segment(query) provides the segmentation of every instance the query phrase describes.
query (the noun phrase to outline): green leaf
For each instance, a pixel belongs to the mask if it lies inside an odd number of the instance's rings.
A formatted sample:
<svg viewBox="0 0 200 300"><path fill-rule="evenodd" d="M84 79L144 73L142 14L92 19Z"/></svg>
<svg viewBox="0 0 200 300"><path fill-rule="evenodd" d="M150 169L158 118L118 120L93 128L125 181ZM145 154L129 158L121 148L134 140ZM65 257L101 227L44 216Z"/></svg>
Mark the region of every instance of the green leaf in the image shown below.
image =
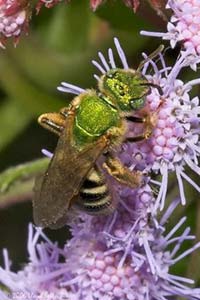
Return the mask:
<svg viewBox="0 0 200 300"><path fill-rule="evenodd" d="M19 203L32 197L34 182L37 175L42 173L46 170L49 163L49 157L40 159L13 167L10 168L0 174L0 208L4 208L10 205L15 203Z"/></svg>
<svg viewBox="0 0 200 300"><path fill-rule="evenodd" d="M17 184L31 178L44 171L47 167L49 162L49 158L43 158L34 161L23 164L13 167L10 168L0 174L0 191L1 195L4 194L9 191Z"/></svg>

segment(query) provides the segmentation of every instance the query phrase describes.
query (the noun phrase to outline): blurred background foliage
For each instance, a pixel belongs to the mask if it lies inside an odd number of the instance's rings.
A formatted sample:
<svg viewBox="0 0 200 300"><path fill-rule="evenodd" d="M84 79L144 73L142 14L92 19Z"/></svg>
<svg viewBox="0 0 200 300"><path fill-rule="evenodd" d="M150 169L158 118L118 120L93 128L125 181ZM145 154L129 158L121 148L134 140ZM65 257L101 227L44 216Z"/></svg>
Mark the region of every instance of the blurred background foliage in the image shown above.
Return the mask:
<svg viewBox="0 0 200 300"><path fill-rule="evenodd" d="M158 47L160 40L140 36L139 31L143 29L157 31L165 31L166 22L143 0L137 13L126 7L122 1L108 1L93 13L89 6L89 0L71 0L71 3L62 3L50 9L42 8L38 16L34 15L30 23L29 35L22 38L15 49L10 41L6 50L0 50L0 140L0 171L2 172L8 168L29 161L42 158L41 147L53 151L56 144L56 137L40 127L37 123L37 118L41 113L55 111L68 104L73 95L60 94L56 89L62 80L85 88L95 87L96 83L92 73L96 72L90 61L96 57L99 49L105 54L108 48L113 46L113 36L118 37L127 55L129 64L132 68L137 67L141 59L141 52L150 53ZM25 181L15 185L12 191L5 192L7 187L2 188L2 184L9 176L9 172L0 177L2 192L0 198L0 249L7 248L13 263L13 269L18 269L27 259L26 246L28 222L32 222L32 211L31 198L34 175L47 164L47 160L43 161L38 160L35 169L24 173ZM199 196L196 192L187 186L187 193L188 202L187 207L180 207L176 212L170 223L169 228L174 226L179 218L187 211L189 224L200 240L200 203L196 201ZM199 280L200 276L198 269L200 265L199 255L195 252L190 258L179 264L174 272L178 274L186 274ZM47 234L53 239L59 240L61 246L69 235L68 230L64 228L56 231L45 230ZM169 50L164 53L168 62L174 61L179 49ZM177 190L171 185L168 200L177 195ZM183 75L187 79L197 75L187 70ZM0 255L0 263L2 266L2 255Z"/></svg>

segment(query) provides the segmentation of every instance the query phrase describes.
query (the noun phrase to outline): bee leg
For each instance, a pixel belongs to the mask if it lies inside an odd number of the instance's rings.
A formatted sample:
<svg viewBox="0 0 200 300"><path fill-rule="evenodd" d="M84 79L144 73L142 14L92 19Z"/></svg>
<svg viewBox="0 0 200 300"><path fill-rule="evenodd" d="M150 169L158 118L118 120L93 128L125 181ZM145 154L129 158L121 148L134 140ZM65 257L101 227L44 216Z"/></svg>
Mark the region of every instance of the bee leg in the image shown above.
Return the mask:
<svg viewBox="0 0 200 300"><path fill-rule="evenodd" d="M106 160L103 164L103 168L113 177L119 182L124 185L128 186L132 188L136 188L141 186L144 182L144 180L143 173L139 171L131 171L126 167L116 158L112 157L110 153L109 152L106 156Z"/></svg>
<svg viewBox="0 0 200 300"><path fill-rule="evenodd" d="M67 106L69 107L64 107L58 112L60 113L47 113L43 114L38 118L38 122L41 126L58 135L59 136L60 136L62 132L65 125L66 120L70 113L74 108L72 105Z"/></svg>
<svg viewBox="0 0 200 300"><path fill-rule="evenodd" d="M61 133L65 125L65 120L61 115L60 113L44 113L46 114L42 114L38 119L38 122L41 126L50 131L54 133L59 136L60 136Z"/></svg>
<svg viewBox="0 0 200 300"><path fill-rule="evenodd" d="M133 116L126 116L126 118L125 116L126 120L134 123L144 123L145 122L144 118L137 117Z"/></svg>
<svg viewBox="0 0 200 300"><path fill-rule="evenodd" d="M127 118L128 122L129 120L136 123L143 123L144 125L144 132L140 135L135 136L131 137L127 137L125 140L125 142L135 142L140 141L146 139L147 139L150 137L155 126L157 121L157 112L154 113L143 118L133 117L132 116L128 117Z"/></svg>
<svg viewBox="0 0 200 300"><path fill-rule="evenodd" d="M72 105L69 105L69 107L62 107L64 108L60 109L59 114L60 114L62 118L66 119L68 116L70 109Z"/></svg>

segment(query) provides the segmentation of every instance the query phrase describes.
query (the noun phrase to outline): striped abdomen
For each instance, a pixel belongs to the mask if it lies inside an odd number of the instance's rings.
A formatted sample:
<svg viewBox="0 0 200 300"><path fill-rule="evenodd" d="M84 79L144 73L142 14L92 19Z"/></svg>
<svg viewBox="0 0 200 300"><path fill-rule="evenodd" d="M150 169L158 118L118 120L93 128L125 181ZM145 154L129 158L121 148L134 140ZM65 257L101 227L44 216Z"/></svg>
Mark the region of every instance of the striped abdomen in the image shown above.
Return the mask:
<svg viewBox="0 0 200 300"><path fill-rule="evenodd" d="M105 181L105 179L102 173L98 170L96 166L90 171L90 172L87 176L80 190L78 204L80 208L90 214L108 214L112 212L115 208L113 204L112 197L110 192Z"/></svg>

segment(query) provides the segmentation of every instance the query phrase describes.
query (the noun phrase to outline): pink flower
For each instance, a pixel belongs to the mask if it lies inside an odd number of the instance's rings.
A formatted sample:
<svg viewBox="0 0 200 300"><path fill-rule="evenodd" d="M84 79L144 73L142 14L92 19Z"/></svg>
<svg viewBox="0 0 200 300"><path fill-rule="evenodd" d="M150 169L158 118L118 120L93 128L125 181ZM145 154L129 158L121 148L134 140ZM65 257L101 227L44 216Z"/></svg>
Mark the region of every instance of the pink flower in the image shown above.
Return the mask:
<svg viewBox="0 0 200 300"><path fill-rule="evenodd" d="M18 0L1 0L0 3L0 47L5 48L4 44L8 37L9 38L13 36L14 40L15 45L18 41L19 37L23 32L26 33L27 31L30 14L27 1L23 1L19 2Z"/></svg>
<svg viewBox="0 0 200 300"><path fill-rule="evenodd" d="M123 299L132 300L139 299L162 300L177 296L187 299L200 299L200 289L189 287L195 282L191 279L171 274L170 267L184 258L200 247L200 242L180 254L180 248L185 241L194 240L195 236L191 235L189 227L182 229L182 233L178 234L187 217L181 219L170 232L166 233L165 224L180 201L175 200L159 220L154 217L145 222L141 217L142 210L140 206L141 196L145 199L143 190L137 198L137 191L126 191L122 196L121 201L128 201L129 211L121 203L118 212L109 217L93 217L81 214L71 223L72 239L66 242L64 248L59 248L57 244L50 241L39 227L34 229L30 224L29 229L28 246L29 262L22 270L16 273L11 270L11 263L6 250L3 251L5 268L0 268L0 281L10 292L0 292L1 300L101 300L116 300ZM154 200L149 190L147 206ZM114 234L118 227L120 228L121 234ZM143 206L145 202L143 198Z"/></svg>
<svg viewBox="0 0 200 300"><path fill-rule="evenodd" d="M155 32L141 31L141 34L149 36L161 37L164 40L170 40L171 47L174 48L177 42L181 42L185 50L189 53L200 55L200 0L169 0L166 7L167 8L172 10L172 14L171 19L167 26L167 33Z"/></svg>

